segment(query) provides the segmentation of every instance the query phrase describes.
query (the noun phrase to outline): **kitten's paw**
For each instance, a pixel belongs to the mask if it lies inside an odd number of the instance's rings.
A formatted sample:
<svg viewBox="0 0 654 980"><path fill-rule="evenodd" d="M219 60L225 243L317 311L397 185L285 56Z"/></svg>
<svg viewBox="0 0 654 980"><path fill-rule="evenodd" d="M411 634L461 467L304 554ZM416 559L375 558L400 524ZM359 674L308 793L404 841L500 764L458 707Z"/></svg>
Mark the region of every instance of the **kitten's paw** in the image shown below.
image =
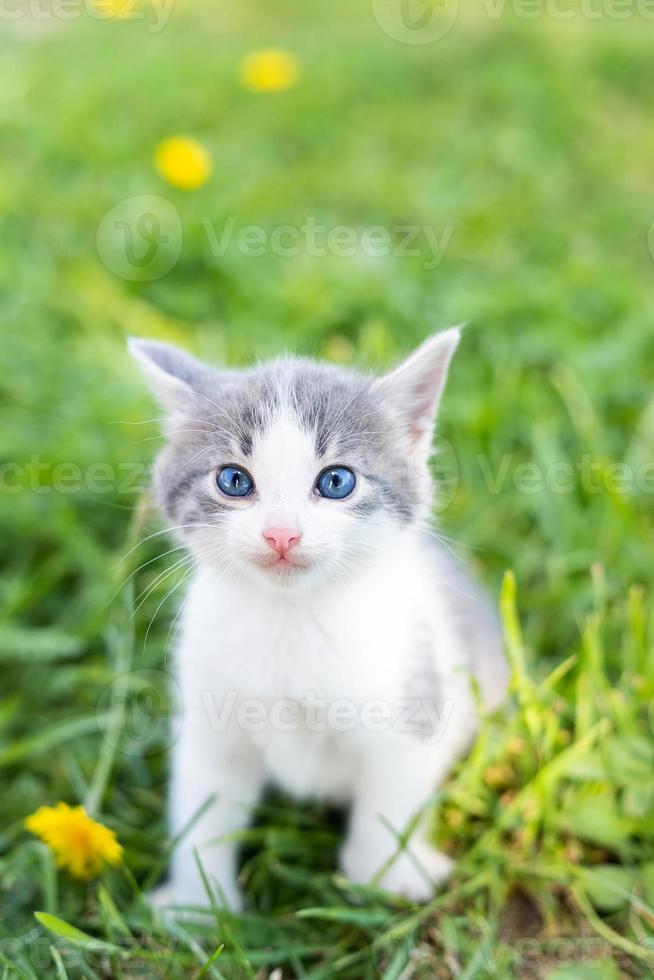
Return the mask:
<svg viewBox="0 0 654 980"><path fill-rule="evenodd" d="M454 862L446 855L425 845L410 849L413 854L404 853L400 854L381 880L381 887L388 891L405 897L419 903L430 901L437 886L449 878L454 868Z"/></svg>
<svg viewBox="0 0 654 980"><path fill-rule="evenodd" d="M410 846L411 854L404 852L398 856L379 882L379 887L387 891L407 898L415 902L426 902L432 898L435 888L449 877L455 864L449 857L426 844L419 843ZM369 849L358 847L353 843L347 843L341 854L341 866L344 872L351 881L361 884L369 884L379 871L381 865L378 852L372 853Z"/></svg>

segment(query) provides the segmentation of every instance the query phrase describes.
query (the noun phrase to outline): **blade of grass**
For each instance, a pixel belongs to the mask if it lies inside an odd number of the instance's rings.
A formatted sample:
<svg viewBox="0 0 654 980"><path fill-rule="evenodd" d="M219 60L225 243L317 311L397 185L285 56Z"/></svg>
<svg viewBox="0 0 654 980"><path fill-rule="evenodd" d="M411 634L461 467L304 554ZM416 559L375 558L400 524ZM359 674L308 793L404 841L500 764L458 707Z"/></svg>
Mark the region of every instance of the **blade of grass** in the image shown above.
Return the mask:
<svg viewBox="0 0 654 980"><path fill-rule="evenodd" d="M58 980L68 980L68 975L61 955L55 946L52 944L49 948L53 961L54 961Z"/></svg>
<svg viewBox="0 0 654 980"><path fill-rule="evenodd" d="M114 764L125 720L127 693L129 685L129 672L132 660L134 644L134 625L130 615L133 602L133 584L131 580L124 594L124 600L120 605L120 622L114 623L107 631L106 642L108 650L113 659L114 695L108 721L102 730L104 734L97 763L85 801L85 808L89 814L96 815L101 805Z"/></svg>

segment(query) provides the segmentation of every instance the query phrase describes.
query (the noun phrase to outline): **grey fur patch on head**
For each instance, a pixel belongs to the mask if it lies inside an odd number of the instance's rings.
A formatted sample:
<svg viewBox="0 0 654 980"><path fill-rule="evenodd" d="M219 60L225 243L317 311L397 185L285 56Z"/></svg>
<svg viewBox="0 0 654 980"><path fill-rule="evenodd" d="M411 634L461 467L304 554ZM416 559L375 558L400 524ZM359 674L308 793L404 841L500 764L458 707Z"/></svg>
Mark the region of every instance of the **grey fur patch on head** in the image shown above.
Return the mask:
<svg viewBox="0 0 654 980"><path fill-rule="evenodd" d="M155 485L161 507L176 524L200 523L218 519L230 508L219 503L207 488L206 477L213 467L239 461L246 465L258 439L284 407L314 439L316 458L322 465L350 465L366 478L368 491L363 499L344 504L363 521L383 509L402 525L411 522L430 498L431 486L426 467L413 459L407 445L405 421L397 407L397 392L392 399L379 379L358 372L305 359L287 357L242 371L213 370L170 346L146 341L131 341L130 350L141 363L157 396L170 414L165 426L168 443L158 462Z"/></svg>

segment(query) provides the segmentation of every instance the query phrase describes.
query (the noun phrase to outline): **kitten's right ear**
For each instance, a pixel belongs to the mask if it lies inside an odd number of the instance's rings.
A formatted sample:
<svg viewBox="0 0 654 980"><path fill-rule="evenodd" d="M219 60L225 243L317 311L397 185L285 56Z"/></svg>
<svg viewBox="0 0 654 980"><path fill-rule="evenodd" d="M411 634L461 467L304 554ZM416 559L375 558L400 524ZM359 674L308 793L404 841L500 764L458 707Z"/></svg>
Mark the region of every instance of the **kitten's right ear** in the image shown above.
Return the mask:
<svg viewBox="0 0 654 980"><path fill-rule="evenodd" d="M194 358L174 346L165 343L130 337L127 343L129 352L139 364L151 389L164 408L174 415L183 413L188 408L194 393L199 387L207 368Z"/></svg>

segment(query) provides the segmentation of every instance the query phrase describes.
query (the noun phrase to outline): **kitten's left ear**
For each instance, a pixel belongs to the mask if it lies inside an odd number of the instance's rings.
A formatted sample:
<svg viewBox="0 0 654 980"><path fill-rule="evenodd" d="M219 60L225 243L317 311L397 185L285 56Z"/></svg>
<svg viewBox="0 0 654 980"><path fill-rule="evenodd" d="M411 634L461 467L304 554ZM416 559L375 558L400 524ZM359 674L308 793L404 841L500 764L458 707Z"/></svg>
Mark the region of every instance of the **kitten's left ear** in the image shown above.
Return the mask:
<svg viewBox="0 0 654 980"><path fill-rule="evenodd" d="M163 407L173 415L183 414L189 408L194 392L200 388L203 379L209 370L200 362L185 352L169 344L132 337L127 342L129 352L139 364L151 389Z"/></svg>
<svg viewBox="0 0 654 980"><path fill-rule="evenodd" d="M455 327L430 337L393 371L379 379L377 383L379 389L391 404L405 427L412 453L428 455L438 408L447 377L450 362L460 340L461 328Z"/></svg>

